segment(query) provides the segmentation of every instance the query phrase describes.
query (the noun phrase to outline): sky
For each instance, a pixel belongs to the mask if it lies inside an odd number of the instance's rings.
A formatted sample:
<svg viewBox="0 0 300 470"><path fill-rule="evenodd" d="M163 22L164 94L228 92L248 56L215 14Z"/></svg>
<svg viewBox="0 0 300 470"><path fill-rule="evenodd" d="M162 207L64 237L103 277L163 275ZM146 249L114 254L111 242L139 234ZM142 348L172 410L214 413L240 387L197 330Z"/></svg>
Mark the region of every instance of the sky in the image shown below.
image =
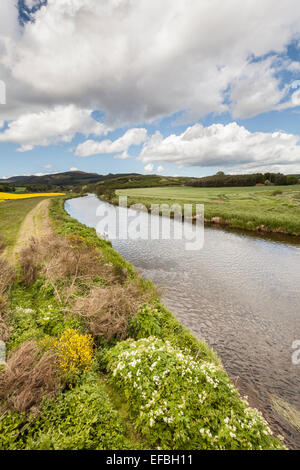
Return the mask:
<svg viewBox="0 0 300 470"><path fill-rule="evenodd" d="M298 0L243 0L105 0L0 0L0 179L16 175L46 174L77 169L102 174L132 172L176 176L205 176L221 171L228 173L281 172L288 174L300 173L300 12Z"/></svg>

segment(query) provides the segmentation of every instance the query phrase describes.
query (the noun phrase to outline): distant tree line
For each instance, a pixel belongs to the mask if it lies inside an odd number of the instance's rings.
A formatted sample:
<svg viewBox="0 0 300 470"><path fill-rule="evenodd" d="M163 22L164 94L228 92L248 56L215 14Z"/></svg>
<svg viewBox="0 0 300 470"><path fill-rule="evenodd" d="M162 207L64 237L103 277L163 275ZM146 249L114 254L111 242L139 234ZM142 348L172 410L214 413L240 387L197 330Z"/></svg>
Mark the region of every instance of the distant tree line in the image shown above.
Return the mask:
<svg viewBox="0 0 300 470"><path fill-rule="evenodd" d="M0 192L15 192L15 190L16 190L14 185L4 184L0 184Z"/></svg>
<svg viewBox="0 0 300 470"><path fill-rule="evenodd" d="M299 176L289 176L279 173L268 173L262 174L262 173L238 175L227 175L222 172L218 172L216 175L212 176L205 177L192 181L187 184L188 186L199 187L240 187L244 186L267 185L289 185L300 184Z"/></svg>
<svg viewBox="0 0 300 470"><path fill-rule="evenodd" d="M29 193L36 193L55 192L59 192L61 191L61 187L55 186L48 184L31 184L25 186L25 191Z"/></svg>
<svg viewBox="0 0 300 470"><path fill-rule="evenodd" d="M0 192L6 192L11 193L17 191L23 193L45 193L52 192L50 193L61 192L80 192L84 191L82 186L61 185L41 184L32 184L28 185L20 186L13 184L4 184L0 183Z"/></svg>
<svg viewBox="0 0 300 470"><path fill-rule="evenodd" d="M40 184L32 184L30 185L26 185L24 188L24 192L33 193L45 193L49 192L53 193L58 192L74 192L78 193L82 192L83 188L83 186L66 185L62 185Z"/></svg>
<svg viewBox="0 0 300 470"><path fill-rule="evenodd" d="M95 187L92 191L88 191L88 192L92 192L96 194L98 196L103 198L107 200L112 200L115 196L115 189L108 186L100 185L95 185Z"/></svg>

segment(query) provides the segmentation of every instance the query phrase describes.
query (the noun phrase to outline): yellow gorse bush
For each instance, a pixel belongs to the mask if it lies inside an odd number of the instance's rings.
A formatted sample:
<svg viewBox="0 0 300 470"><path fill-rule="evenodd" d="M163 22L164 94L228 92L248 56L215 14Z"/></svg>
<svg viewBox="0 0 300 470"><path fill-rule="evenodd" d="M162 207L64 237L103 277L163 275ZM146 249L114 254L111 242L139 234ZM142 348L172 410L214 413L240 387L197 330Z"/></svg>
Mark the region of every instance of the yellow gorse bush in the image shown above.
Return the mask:
<svg viewBox="0 0 300 470"><path fill-rule="evenodd" d="M67 373L74 373L76 374L82 371L87 371L91 368L93 359L93 347L94 343L92 335L84 335L73 329L67 329L57 341L54 347L58 360L58 366L61 371Z"/></svg>
<svg viewBox="0 0 300 470"><path fill-rule="evenodd" d="M65 193L40 193L18 194L10 193L0 192L0 200L12 200L23 199L40 197L44 197L61 196L65 195Z"/></svg>

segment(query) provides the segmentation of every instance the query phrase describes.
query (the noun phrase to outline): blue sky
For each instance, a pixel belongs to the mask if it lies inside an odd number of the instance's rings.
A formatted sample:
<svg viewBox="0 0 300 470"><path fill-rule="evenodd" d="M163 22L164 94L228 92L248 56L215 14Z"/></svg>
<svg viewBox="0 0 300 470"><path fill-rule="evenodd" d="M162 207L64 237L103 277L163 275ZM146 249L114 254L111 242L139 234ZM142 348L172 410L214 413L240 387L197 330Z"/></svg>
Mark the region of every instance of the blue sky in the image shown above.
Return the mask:
<svg viewBox="0 0 300 470"><path fill-rule="evenodd" d="M195 176L213 174L217 171L233 172L280 171L286 173L300 173L300 13L297 1L287 0L284 8L268 0L246 2L243 15L238 15L240 2L229 0L226 5L220 0L213 0L210 6L203 0L191 0L188 9L184 0L159 2L112 0L53 1L19 0L17 9L11 1L3 0L0 7L0 78L6 87L6 104L0 104L0 178L23 174L42 174L77 169L101 174L129 172Z"/></svg>

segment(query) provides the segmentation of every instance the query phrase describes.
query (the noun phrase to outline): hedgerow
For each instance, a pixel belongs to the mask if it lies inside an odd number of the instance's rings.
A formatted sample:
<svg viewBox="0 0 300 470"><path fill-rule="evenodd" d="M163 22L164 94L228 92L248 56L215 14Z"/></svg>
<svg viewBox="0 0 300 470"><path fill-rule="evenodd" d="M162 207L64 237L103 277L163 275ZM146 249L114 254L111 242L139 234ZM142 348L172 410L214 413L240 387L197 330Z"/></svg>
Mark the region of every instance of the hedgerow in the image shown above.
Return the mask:
<svg viewBox="0 0 300 470"><path fill-rule="evenodd" d="M132 415L135 419L136 427L151 444L163 449L218 449L222 450L249 449L277 449L283 446L272 436L272 432L260 413L250 407L245 399L241 399L237 391L222 368L209 361L198 361L186 352L172 346L170 342L151 337L136 341L130 340L120 343L107 353L106 359L112 385L118 390L129 403Z"/></svg>

